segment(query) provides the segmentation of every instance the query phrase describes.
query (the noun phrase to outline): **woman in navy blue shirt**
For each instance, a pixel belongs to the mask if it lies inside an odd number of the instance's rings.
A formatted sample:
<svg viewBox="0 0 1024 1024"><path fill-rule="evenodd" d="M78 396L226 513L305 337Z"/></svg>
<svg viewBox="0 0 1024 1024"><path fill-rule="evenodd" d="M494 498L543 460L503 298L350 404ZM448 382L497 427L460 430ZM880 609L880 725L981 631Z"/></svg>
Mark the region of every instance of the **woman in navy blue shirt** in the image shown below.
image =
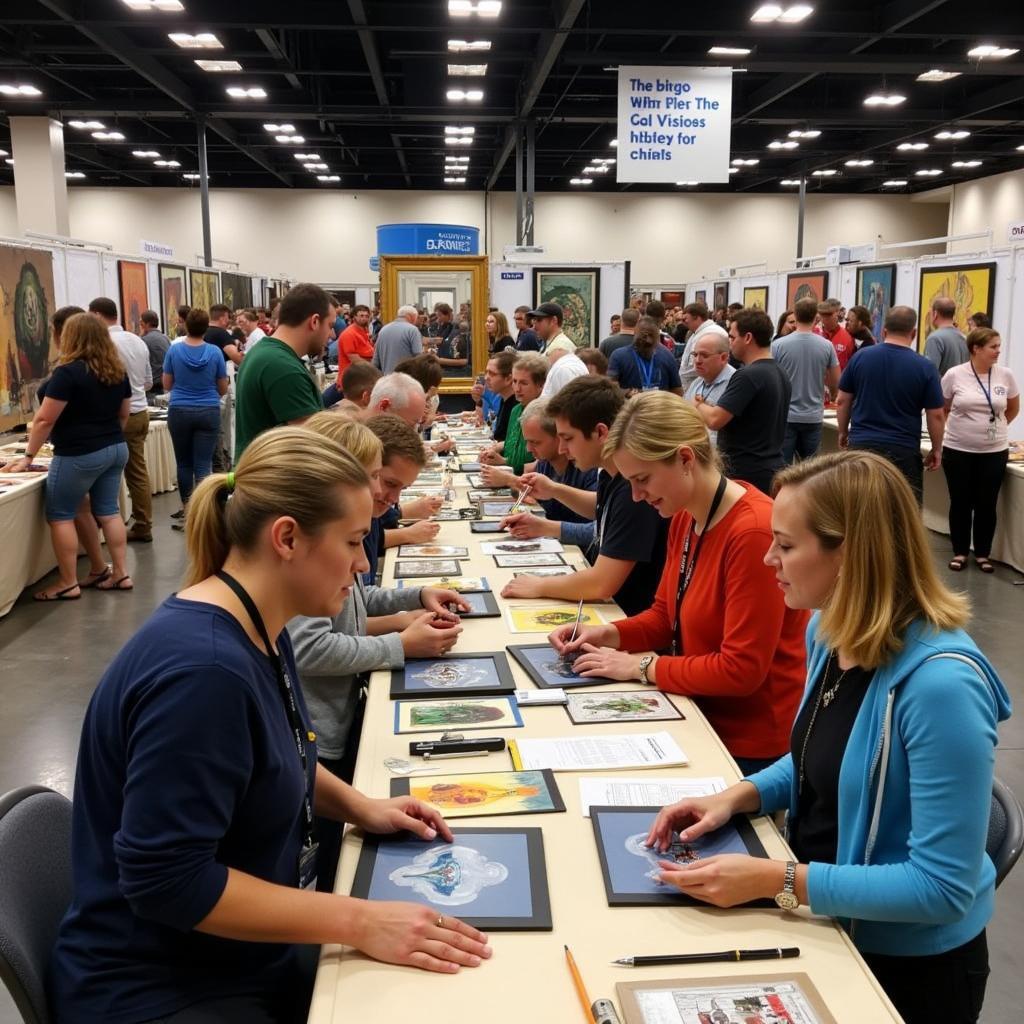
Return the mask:
<svg viewBox="0 0 1024 1024"><path fill-rule="evenodd" d="M313 815L349 822L373 833L410 831L426 840L453 838L439 813L411 798L370 800L320 767L285 625L294 615L336 616L366 562L361 545L372 514L367 472L342 447L299 427L267 430L248 447L233 474L211 475L198 486L190 504L186 529L190 565L186 589L168 599L112 661L86 712L76 775L72 843L74 891L51 962L51 1009L55 1021L115 1024L225 1022L279 1024L306 1019L309 979L301 969L300 944L343 943L383 961L451 973L489 957L486 936L454 918L417 904L367 901L312 891Z"/></svg>
<svg viewBox="0 0 1024 1024"><path fill-rule="evenodd" d="M616 380L628 396L639 391L654 390L663 390L682 396L683 392L676 359L660 342L660 329L653 319L645 317L638 322L635 332L633 345L620 348L613 353L609 361L607 374L610 379Z"/></svg>

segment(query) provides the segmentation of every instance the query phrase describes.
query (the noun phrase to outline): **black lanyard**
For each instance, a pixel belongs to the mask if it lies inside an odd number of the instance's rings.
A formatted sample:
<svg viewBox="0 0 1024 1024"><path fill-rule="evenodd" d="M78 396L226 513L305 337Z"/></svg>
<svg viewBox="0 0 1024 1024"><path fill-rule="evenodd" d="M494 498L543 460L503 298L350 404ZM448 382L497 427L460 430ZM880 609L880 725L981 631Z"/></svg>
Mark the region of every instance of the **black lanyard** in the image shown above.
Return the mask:
<svg viewBox="0 0 1024 1024"><path fill-rule="evenodd" d="M683 648L681 631L682 605L698 560L704 537L722 501L728 482L726 477L722 475L709 510L703 531L698 541L694 543L696 532L696 521L692 520L684 544L681 558L675 608L675 621L672 634L671 656L678 656ZM693 550L691 559L691 545Z"/></svg>
<svg viewBox="0 0 1024 1024"><path fill-rule="evenodd" d="M315 847L314 815L309 795L308 772L308 760L306 748L306 730L297 706L294 689L281 654L275 651L271 643L262 617L255 603L239 582L222 569L215 576L231 589L241 602L266 648L267 656L276 677L284 708L302 766L304 779L304 811L303 848Z"/></svg>
<svg viewBox="0 0 1024 1024"><path fill-rule="evenodd" d="M977 372L972 363L971 365L972 371L986 399L990 409L990 423L995 423L997 419L997 415L991 397L991 391L992 387L991 380L992 373L991 368L988 372L988 389L983 385Z"/></svg>

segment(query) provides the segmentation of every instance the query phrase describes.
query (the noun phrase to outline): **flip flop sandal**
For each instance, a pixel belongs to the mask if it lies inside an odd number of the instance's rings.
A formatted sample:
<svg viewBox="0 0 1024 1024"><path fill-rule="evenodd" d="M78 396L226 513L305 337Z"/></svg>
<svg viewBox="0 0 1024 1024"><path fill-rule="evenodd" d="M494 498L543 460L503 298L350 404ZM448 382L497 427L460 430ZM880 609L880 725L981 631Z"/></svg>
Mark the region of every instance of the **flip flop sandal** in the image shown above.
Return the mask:
<svg viewBox="0 0 1024 1024"><path fill-rule="evenodd" d="M60 591L48 595L45 591L34 594L34 600L39 602L60 601L72 601L81 599L81 593L74 596L66 596L73 590L82 588L76 580L76 583Z"/></svg>
<svg viewBox="0 0 1024 1024"><path fill-rule="evenodd" d="M112 582L110 586L98 587L97 589L107 592L116 592L114 591L131 592L134 588L134 584L126 587L121 585L127 580L130 580L131 576L127 575Z"/></svg>
<svg viewBox="0 0 1024 1024"><path fill-rule="evenodd" d="M976 564L979 570L987 574L991 574L995 571L994 566L990 560L986 558L976 558Z"/></svg>
<svg viewBox="0 0 1024 1024"><path fill-rule="evenodd" d="M91 573L86 577L87 582L79 582L79 588L83 590L95 588L100 583L110 578L111 574L111 568L108 564L102 572L98 573Z"/></svg>
<svg viewBox="0 0 1024 1024"><path fill-rule="evenodd" d="M956 556L948 563L948 567L951 571L958 572L963 571L967 566L967 558L963 556Z"/></svg>

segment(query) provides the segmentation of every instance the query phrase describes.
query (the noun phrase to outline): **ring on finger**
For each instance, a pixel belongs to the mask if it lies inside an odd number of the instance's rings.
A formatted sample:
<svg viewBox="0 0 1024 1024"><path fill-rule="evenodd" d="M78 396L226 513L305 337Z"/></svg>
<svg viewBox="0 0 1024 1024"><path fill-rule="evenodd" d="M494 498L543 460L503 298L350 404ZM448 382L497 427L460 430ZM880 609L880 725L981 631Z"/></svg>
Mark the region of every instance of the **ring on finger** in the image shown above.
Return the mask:
<svg viewBox="0 0 1024 1024"><path fill-rule="evenodd" d="M436 923L436 927L443 929L444 927L444 920L445 920L443 916L438 916Z"/></svg>

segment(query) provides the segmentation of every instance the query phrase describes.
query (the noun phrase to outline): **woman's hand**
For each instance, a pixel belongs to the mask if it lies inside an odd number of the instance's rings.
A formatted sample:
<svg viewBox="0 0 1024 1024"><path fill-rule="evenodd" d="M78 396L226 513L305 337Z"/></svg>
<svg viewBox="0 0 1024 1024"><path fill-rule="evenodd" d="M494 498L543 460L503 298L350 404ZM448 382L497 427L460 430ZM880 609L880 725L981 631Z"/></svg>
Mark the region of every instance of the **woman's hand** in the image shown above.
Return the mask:
<svg viewBox="0 0 1024 1024"><path fill-rule="evenodd" d="M552 647L561 655L574 654L581 650L584 644L615 647L619 642L618 630L612 625L601 625L585 626L578 629L574 640L570 642L575 624L570 623L557 628L549 634L548 639ZM527 577L518 577L522 579Z"/></svg>
<svg viewBox="0 0 1024 1024"><path fill-rule="evenodd" d="M665 807L660 811L652 825L645 844L663 853L673 840L673 834L678 832L680 841L689 842L721 827L729 821L736 812L730 789L724 793L694 798L687 798Z"/></svg>
<svg viewBox="0 0 1024 1024"><path fill-rule="evenodd" d="M453 622L448 619L439 619L433 611L423 611L412 623L399 633L406 658L434 658L442 656L453 648L463 630L457 618Z"/></svg>
<svg viewBox="0 0 1024 1024"><path fill-rule="evenodd" d="M785 871L785 862L739 854L722 854L684 865L668 861L659 861L661 869L660 880L666 884L673 885L686 895L718 907L730 907L775 895L783 890Z"/></svg>
<svg viewBox="0 0 1024 1024"><path fill-rule="evenodd" d="M10 460L0 467L0 471L8 473L19 473L26 472L29 468L31 464L31 459L26 455Z"/></svg>
<svg viewBox="0 0 1024 1024"><path fill-rule="evenodd" d="M441 813L433 807L410 796L387 799L375 799L359 794L361 798L355 805L350 816L350 822L368 832L384 835L407 831L424 840L431 841L439 837L446 842L453 842L453 836Z"/></svg>
<svg viewBox="0 0 1024 1024"><path fill-rule="evenodd" d="M448 606L453 603L458 611L467 612L471 610L471 606L456 590L430 587L424 587L420 593L420 603L423 608L434 613L444 619L455 623L459 622L458 614L453 612Z"/></svg>
<svg viewBox="0 0 1024 1024"><path fill-rule="evenodd" d="M434 539L440 530L440 523L427 520L422 520L403 529L407 531L402 543L416 544L429 542Z"/></svg>
<svg viewBox="0 0 1024 1024"><path fill-rule="evenodd" d="M579 675L591 677L599 677L622 681L637 681L641 679L640 670L640 655L623 652L607 646L598 647L585 641L573 663L573 670Z"/></svg>
<svg viewBox="0 0 1024 1024"><path fill-rule="evenodd" d="M535 598L542 597L543 581L542 577L523 575L514 578L505 585L501 592L501 596L507 598Z"/></svg>
<svg viewBox="0 0 1024 1024"><path fill-rule="evenodd" d="M419 520L428 518L438 512L443 507L443 498L439 496L429 496L402 502L400 506L400 510L402 518Z"/></svg>

